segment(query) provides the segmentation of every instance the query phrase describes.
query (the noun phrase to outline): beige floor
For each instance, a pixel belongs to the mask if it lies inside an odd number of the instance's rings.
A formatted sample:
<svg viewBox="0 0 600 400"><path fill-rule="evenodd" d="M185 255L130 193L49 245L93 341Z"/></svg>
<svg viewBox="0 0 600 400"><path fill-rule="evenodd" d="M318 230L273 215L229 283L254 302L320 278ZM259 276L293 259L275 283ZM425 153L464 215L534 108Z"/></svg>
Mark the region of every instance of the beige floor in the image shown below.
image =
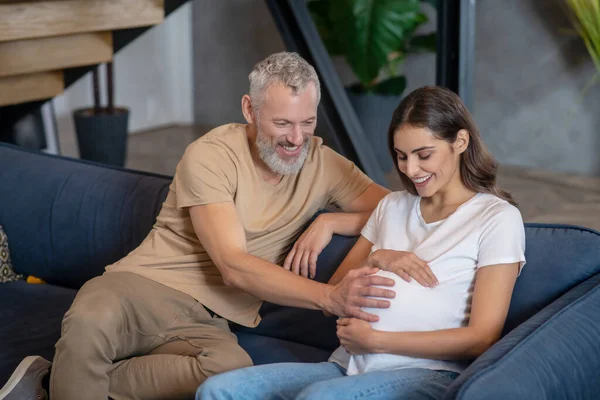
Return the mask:
<svg viewBox="0 0 600 400"><path fill-rule="evenodd" d="M525 222L538 222L572 224L589 227L600 231L600 178L569 175L511 166L499 166L498 183L502 188L511 192L519 204ZM130 136L127 166L129 168L171 175L175 172L176 166L187 145L209 129L205 127L178 126L161 129ZM76 152L72 138L60 138L65 155ZM399 180L394 174L389 174L389 188L396 189L401 187Z"/></svg>

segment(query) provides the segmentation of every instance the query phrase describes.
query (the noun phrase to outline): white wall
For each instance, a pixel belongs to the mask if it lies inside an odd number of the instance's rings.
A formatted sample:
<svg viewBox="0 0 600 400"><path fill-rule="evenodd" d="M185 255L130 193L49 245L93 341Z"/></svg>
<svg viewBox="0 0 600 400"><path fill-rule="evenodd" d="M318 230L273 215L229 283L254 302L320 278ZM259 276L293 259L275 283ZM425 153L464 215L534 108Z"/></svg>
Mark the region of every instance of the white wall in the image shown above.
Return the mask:
<svg viewBox="0 0 600 400"><path fill-rule="evenodd" d="M191 33L192 25L192 2L187 2L167 17L163 23L153 27L117 53L114 60L115 94L115 105L130 108L129 131L133 133L171 124L190 124L194 122L193 100L192 45ZM53 99L63 155L78 156L72 116L72 110L92 105L91 72L66 89L65 93ZM101 87L104 88L105 70L101 68ZM103 90L101 99L105 105L106 96Z"/></svg>

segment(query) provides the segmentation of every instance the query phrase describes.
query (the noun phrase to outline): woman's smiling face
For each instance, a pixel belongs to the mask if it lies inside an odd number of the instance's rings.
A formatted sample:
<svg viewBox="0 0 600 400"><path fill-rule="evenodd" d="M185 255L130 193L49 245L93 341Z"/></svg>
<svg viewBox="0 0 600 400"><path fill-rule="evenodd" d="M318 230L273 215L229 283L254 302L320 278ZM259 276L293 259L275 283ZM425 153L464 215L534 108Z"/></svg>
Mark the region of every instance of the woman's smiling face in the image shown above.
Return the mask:
<svg viewBox="0 0 600 400"><path fill-rule="evenodd" d="M413 183L419 196L424 197L430 197L444 188L460 174L460 153L455 151L453 145L444 140L436 138L431 131L426 128L415 127L408 124L401 124L394 134L394 147L396 154L396 162L401 173L405 174Z"/></svg>

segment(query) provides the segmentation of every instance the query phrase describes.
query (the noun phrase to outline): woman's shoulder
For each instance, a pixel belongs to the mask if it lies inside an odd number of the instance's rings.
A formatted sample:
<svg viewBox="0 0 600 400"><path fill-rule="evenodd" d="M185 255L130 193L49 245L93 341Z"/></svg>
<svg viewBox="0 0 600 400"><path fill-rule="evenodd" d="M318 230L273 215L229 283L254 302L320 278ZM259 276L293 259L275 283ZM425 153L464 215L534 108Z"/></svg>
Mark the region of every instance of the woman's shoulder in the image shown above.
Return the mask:
<svg viewBox="0 0 600 400"><path fill-rule="evenodd" d="M394 191L386 195L379 203L384 205L389 206L395 205L396 206L400 205L413 204L419 197L411 194L405 190L400 191Z"/></svg>
<svg viewBox="0 0 600 400"><path fill-rule="evenodd" d="M419 198L411 194L406 191L395 191L386 195L379 203L377 207L377 214L382 215L386 215L390 216L390 214L397 215L405 215L413 208L415 199Z"/></svg>
<svg viewBox="0 0 600 400"><path fill-rule="evenodd" d="M481 223L492 223L495 221L503 221L523 224L522 216L519 209L505 200L495 195L486 193L480 193L478 196L478 202L480 206L480 213Z"/></svg>

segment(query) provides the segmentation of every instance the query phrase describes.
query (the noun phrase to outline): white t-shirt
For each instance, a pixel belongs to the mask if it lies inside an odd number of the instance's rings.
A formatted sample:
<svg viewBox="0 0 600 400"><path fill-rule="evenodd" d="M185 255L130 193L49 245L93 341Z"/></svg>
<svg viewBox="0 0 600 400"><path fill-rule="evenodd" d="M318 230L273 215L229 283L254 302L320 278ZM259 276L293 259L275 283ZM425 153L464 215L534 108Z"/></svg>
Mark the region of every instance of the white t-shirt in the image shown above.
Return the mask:
<svg viewBox="0 0 600 400"><path fill-rule="evenodd" d="M363 236L373 244L372 251L383 249L411 252L428 263L440 284L432 288L423 287L414 280L406 282L393 273L381 271L376 274L394 279L396 283L393 289L396 293L388 309L363 308L367 312L379 316L379 321L370 324L375 330L396 332L407 331L428 331L457 328L467 325L470 317L470 304L477 269L496 264L520 263L519 273L525 262L525 233L521 214L517 208L494 195L479 193L463 204L446 219L428 224L423 220L420 209L420 198L404 191L388 194L380 203L361 232ZM431 360L388 354L374 354L351 356L340 346L329 359L345 368L348 375L404 368L422 368L462 372L466 366L466 362Z"/></svg>

